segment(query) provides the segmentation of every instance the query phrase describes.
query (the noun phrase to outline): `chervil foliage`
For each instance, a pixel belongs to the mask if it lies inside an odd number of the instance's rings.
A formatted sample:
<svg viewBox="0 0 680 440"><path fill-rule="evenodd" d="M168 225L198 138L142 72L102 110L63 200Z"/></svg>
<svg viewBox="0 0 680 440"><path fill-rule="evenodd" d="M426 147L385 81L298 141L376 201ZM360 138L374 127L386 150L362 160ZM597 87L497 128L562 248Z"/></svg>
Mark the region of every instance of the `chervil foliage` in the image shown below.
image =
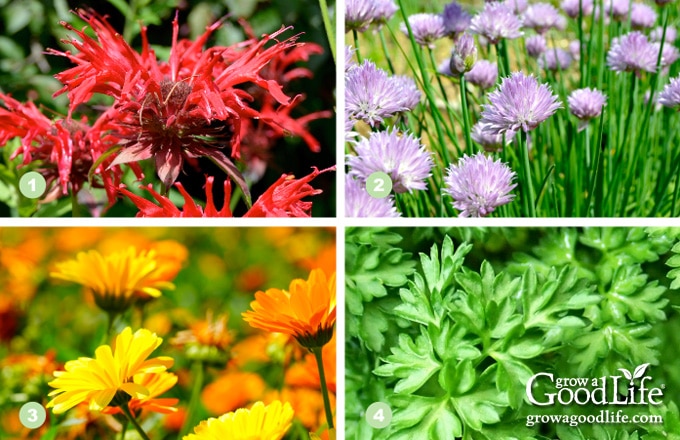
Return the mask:
<svg viewBox="0 0 680 440"><path fill-rule="evenodd" d="M668 228L528 229L471 229L418 231L409 229L387 231L370 228L350 231L347 238L348 326L346 393L347 439L404 439L581 439L652 440L677 431L678 411L673 402L680 394L680 375L672 368L664 368L664 362L674 357L664 348L677 343L671 335L680 325L676 311L672 311L665 265L680 266L677 254L668 260L669 251L680 253L677 230ZM618 368L628 369L649 362L655 383L665 383L664 404L636 411L664 415L664 425L611 425L605 426L525 425L528 414L592 414L603 408L592 406L571 406L543 408L531 405L526 398L526 383L537 372L552 372L557 377L598 377L618 374ZM364 410L375 401L388 402L394 414L391 423L385 430L372 429L364 419ZM379 264L365 264L370 251L396 262L393 272ZM380 286L379 296L358 292L364 286ZM369 318L356 314L358 304ZM417 268L412 251L420 252Z"/></svg>

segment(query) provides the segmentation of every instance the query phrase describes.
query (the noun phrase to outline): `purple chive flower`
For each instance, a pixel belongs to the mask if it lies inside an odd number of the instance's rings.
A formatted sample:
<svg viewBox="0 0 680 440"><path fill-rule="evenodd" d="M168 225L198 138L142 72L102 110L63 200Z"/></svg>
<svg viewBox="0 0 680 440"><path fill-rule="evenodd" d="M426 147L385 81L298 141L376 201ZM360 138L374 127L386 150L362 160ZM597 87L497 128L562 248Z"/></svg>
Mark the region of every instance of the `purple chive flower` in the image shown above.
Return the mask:
<svg viewBox="0 0 680 440"><path fill-rule="evenodd" d="M527 10L528 6L528 1L526 0L505 0L504 2L511 10L514 14L518 15L518 16L522 14Z"/></svg>
<svg viewBox="0 0 680 440"><path fill-rule="evenodd" d="M572 62L573 58L570 52L560 48L552 48L547 50L539 60L539 66L544 69L552 71L564 70L568 69Z"/></svg>
<svg viewBox="0 0 680 440"><path fill-rule="evenodd" d="M372 21L378 26L378 28L384 24L393 17L398 9L398 7L393 0L372 0L368 2L374 3L375 14Z"/></svg>
<svg viewBox="0 0 680 440"><path fill-rule="evenodd" d="M676 61L677 61L680 56L678 49L670 43L665 42L663 47L660 66L663 70L668 67ZM657 57L661 45L660 42L655 42L651 44L654 46Z"/></svg>
<svg viewBox="0 0 680 440"><path fill-rule="evenodd" d="M373 132L368 139L364 138L355 145L356 156L348 156L347 163L350 169L349 175L357 178L364 183L372 172L382 171L389 175L393 183L393 190L397 193L411 192L415 190L426 190L426 181L434 164L431 155L416 137L408 133L400 134L395 128L391 131Z"/></svg>
<svg viewBox="0 0 680 440"><path fill-rule="evenodd" d="M657 19L657 15L655 11L648 5L641 3L633 3L631 11L631 26L635 29L642 29L651 28L655 23Z"/></svg>
<svg viewBox="0 0 680 440"><path fill-rule="evenodd" d="M670 83L665 86L663 91L660 93L659 97L658 102L663 105L670 108L675 108L680 110L680 76L671 79Z"/></svg>
<svg viewBox="0 0 680 440"><path fill-rule="evenodd" d="M349 116L355 119L364 121L373 127L400 112L408 110L401 98L402 91L399 83L390 78L384 70L378 68L370 60L365 60L362 64L353 68L347 73L345 87L346 110Z"/></svg>
<svg viewBox="0 0 680 440"><path fill-rule="evenodd" d="M363 32L368 29L369 26L376 14L375 4L373 1L359 0L346 0L345 5L345 28L346 32L354 31Z"/></svg>
<svg viewBox="0 0 680 440"><path fill-rule="evenodd" d="M574 60L579 60L581 55L580 48L580 44L579 40L572 40L569 44L569 52ZM584 49L585 51L585 47L584 45Z"/></svg>
<svg viewBox="0 0 680 440"><path fill-rule="evenodd" d="M345 114L344 122L345 142L353 142L359 134L354 130L354 126L356 122L346 111Z"/></svg>
<svg viewBox="0 0 680 440"><path fill-rule="evenodd" d="M593 0L563 0L561 3L561 7L564 11L567 16L574 19L578 18L579 14L579 8L582 7L582 15L586 17L591 15L593 10Z"/></svg>
<svg viewBox="0 0 680 440"><path fill-rule="evenodd" d="M455 76L453 72L451 72L450 65L450 59L445 59L447 60L444 60L438 65L437 72L443 75L448 76Z"/></svg>
<svg viewBox="0 0 680 440"><path fill-rule="evenodd" d="M605 12L611 17L618 21L622 21L627 20L628 15L630 10L630 0L603 0L604 4Z"/></svg>
<svg viewBox="0 0 680 440"><path fill-rule="evenodd" d="M502 39L514 39L520 37L522 34L521 30L522 24L519 18L513 12L511 8L504 3L493 2L491 3L486 3L483 10L473 17L470 28L470 32L483 36L492 44L496 44Z"/></svg>
<svg viewBox="0 0 680 440"><path fill-rule="evenodd" d="M487 124L479 120L472 128L471 135L472 140L479 144L488 152L496 152L501 150L504 146L504 138L505 140L505 144L510 144L516 133L513 131L509 131L504 134L493 134L489 132Z"/></svg>
<svg viewBox="0 0 680 440"><path fill-rule="evenodd" d="M375 198L370 195L366 189L364 183L353 178L348 175L345 179L345 204L346 216L354 218L389 217L400 217L400 213L395 209L393 196L389 196L384 198Z"/></svg>
<svg viewBox="0 0 680 440"><path fill-rule="evenodd" d="M493 134L500 134L510 131L516 131L522 130L526 132L532 130L562 107L557 96L553 94L549 86L545 84L540 84L533 75L527 76L521 72L513 72L510 77L504 78L499 88L488 94L489 104L483 105L481 121L488 124L488 131Z"/></svg>
<svg viewBox="0 0 680 440"><path fill-rule="evenodd" d="M544 36L540 35L534 35L526 38L525 43L527 52L532 58L537 58L543 54L547 49L547 43Z"/></svg>
<svg viewBox="0 0 680 440"><path fill-rule="evenodd" d="M453 48L450 60L450 70L453 74L460 75L470 71L475 63L477 58L477 49L475 45L474 39L469 33L464 33L458 37Z"/></svg>
<svg viewBox="0 0 680 440"><path fill-rule="evenodd" d="M446 187L444 191L454 199L453 207L459 211L459 217L483 217L493 212L497 207L510 203L515 197L510 193L517 185L512 182L516 175L505 163L501 163L500 158L496 161L480 152L470 157L466 155L459 159L458 163L450 165L445 181Z"/></svg>
<svg viewBox="0 0 680 440"><path fill-rule="evenodd" d="M601 115L604 106L606 101L606 96L599 90L588 88L574 90L568 98L568 103L571 113L573 114L582 121L579 127L579 131L583 130L587 124L588 121Z"/></svg>
<svg viewBox="0 0 680 440"><path fill-rule="evenodd" d="M607 55L607 65L613 70L619 72L634 72L638 75L641 71L654 72L656 69L656 65L658 50L648 41L646 36L637 31L635 31L620 37L614 38L613 43Z"/></svg>
<svg viewBox="0 0 680 440"><path fill-rule="evenodd" d="M427 13L420 13L408 16L408 22L410 26L414 40L422 46L426 46L432 49L434 48L434 42L446 36L446 30L444 26L444 21L442 15ZM401 23L401 31L408 36L409 33L405 23Z"/></svg>
<svg viewBox="0 0 680 440"><path fill-rule="evenodd" d="M666 31L665 42L673 44L677 38L677 29L672 26L667 26ZM659 42L661 41L663 33L663 27L658 27L654 28L650 33L649 37L650 41Z"/></svg>
<svg viewBox="0 0 680 440"><path fill-rule="evenodd" d="M347 0L345 10L345 25L346 33L355 30L359 32L363 32L367 30L371 24L375 24L378 28L393 17L398 8L392 0Z"/></svg>
<svg viewBox="0 0 680 440"><path fill-rule="evenodd" d="M468 29L472 20L472 16L466 11L454 0L452 2L445 6L442 15L446 34L454 38Z"/></svg>
<svg viewBox="0 0 680 440"><path fill-rule="evenodd" d="M398 96L394 96L400 103L402 107L409 111L415 108L419 104L421 97L421 93L415 82L411 77L403 75L397 75L390 78L390 81L395 84L397 90Z"/></svg>
<svg viewBox="0 0 680 440"><path fill-rule="evenodd" d="M533 29L539 34L543 34L551 28L559 28L563 25L563 21L560 17L559 11L553 6L547 3L536 3L531 5L530 5L524 14L524 26Z"/></svg>
<svg viewBox="0 0 680 440"><path fill-rule="evenodd" d="M495 85L498 77L498 71L497 64L484 60L478 60L471 70L465 74L466 81L479 87L483 90L487 90Z"/></svg>

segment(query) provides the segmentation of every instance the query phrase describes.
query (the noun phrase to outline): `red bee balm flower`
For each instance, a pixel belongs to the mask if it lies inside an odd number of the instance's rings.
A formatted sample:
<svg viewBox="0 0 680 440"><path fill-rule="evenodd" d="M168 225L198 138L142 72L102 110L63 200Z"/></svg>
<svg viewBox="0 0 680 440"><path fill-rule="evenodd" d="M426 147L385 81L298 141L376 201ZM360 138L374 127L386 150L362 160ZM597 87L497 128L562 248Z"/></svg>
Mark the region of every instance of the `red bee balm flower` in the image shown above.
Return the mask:
<svg viewBox="0 0 680 440"><path fill-rule="evenodd" d="M310 217L312 202L302 201L302 198L321 193L321 190L315 189L308 183L321 173L334 170L335 166L321 171L315 168L311 174L297 180L293 175L283 175L262 194L243 217ZM118 191L130 198L139 209L138 217L234 217L229 207L231 197L231 185L227 179L224 183L224 190L225 198L222 209L218 210L215 205L212 194L212 188L215 177L209 176L206 180L206 203L205 208L200 207L185 190L181 183L177 182L175 185L184 198L184 205L181 210L177 207L167 198L154 191L151 185L140 187L147 190L160 205L136 195L123 188Z"/></svg>
<svg viewBox="0 0 680 440"><path fill-rule="evenodd" d="M40 165L35 169L45 177L48 187L48 199L67 194L70 187L73 193L78 193L88 178L92 166L99 158L116 140L109 135L104 135L96 126L90 127L85 119L78 121L69 119L52 121L42 114L38 108L31 102L24 104L19 102L7 95L0 93L0 146L5 145L11 138L20 137L22 142L20 147L12 154L11 159L22 155L24 165L35 163ZM115 202L117 195L116 189L120 181L122 170L116 166L105 168L111 164L112 159L106 159L91 173L101 176L102 183L94 182L94 185L106 188L110 205Z"/></svg>
<svg viewBox="0 0 680 440"><path fill-rule="evenodd" d="M202 48L210 35L221 23L212 24L196 41L178 40L179 27L177 17L173 20L173 39L168 62L158 60L149 45L145 28L141 28L142 50L139 54L104 19L92 12L78 11L79 16L87 21L96 35L96 40L66 23L61 24L78 35L81 41L74 39L68 42L77 49L77 53L50 51L68 58L77 65L55 76L65 85L58 93L68 92L71 112L97 92L114 97L115 102L103 116L109 120L104 126L119 136L122 149L114 161L114 165L138 161L154 157L158 175L166 186L171 186L176 180L185 160L203 156L209 158L218 165L248 194L248 190L242 176L229 157L239 158L242 123L260 117L260 112L248 105L254 98L245 88L254 85L267 93L282 106L290 105L291 99L283 93L281 85L275 80L265 78L259 73L271 60L289 49L300 45L296 41L297 36L281 41L275 39L290 28L284 28L259 40L253 39L228 47ZM277 123L268 118L265 122L273 124Z"/></svg>

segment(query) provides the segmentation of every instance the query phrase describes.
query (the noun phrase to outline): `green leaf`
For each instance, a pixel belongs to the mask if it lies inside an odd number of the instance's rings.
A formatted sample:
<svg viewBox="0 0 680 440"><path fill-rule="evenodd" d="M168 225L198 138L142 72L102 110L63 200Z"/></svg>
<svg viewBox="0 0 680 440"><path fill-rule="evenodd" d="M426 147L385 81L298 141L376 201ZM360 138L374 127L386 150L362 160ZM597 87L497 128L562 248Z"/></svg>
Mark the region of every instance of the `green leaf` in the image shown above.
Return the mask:
<svg viewBox="0 0 680 440"><path fill-rule="evenodd" d="M576 269L566 266L558 274L553 268L546 274L546 278L542 283L538 283L538 278L534 269L530 267L523 278L522 297L524 323L525 329L536 328L547 330L560 326L560 319L567 313L574 310L583 309L589 305L598 304L601 300L601 296L592 293L593 286L589 285L586 280L577 280L578 273ZM573 317L572 320L580 318Z"/></svg>
<svg viewBox="0 0 680 440"><path fill-rule="evenodd" d="M0 55L5 59L21 60L26 57L23 48L13 40L5 36L0 36Z"/></svg>
<svg viewBox="0 0 680 440"><path fill-rule="evenodd" d="M445 236L442 245L441 257L439 254L437 245L433 244L429 257L425 254L421 253L420 258L422 270L429 292L439 292L441 295L444 291L444 287L450 285L453 275L459 271L464 261L465 256L469 253L472 248L471 244L463 244L456 249L454 254L454 246L450 236Z"/></svg>
<svg viewBox="0 0 680 440"><path fill-rule="evenodd" d="M485 424L488 425L498 423L509 404L507 393L503 392L499 392L496 388L480 388L461 396L456 396L451 398L453 405L464 424L479 432ZM487 382L481 379L477 382L481 384Z"/></svg>
<svg viewBox="0 0 680 440"><path fill-rule="evenodd" d="M470 390L475 385L476 379L476 373L471 361L467 360L461 361L457 361L453 359L449 359L440 371L438 379L440 386L448 393L454 395L459 395L464 394Z"/></svg>
<svg viewBox="0 0 680 440"><path fill-rule="evenodd" d="M66 197L57 200L46 205L42 205L40 209L36 213L36 217L48 218L52 218L61 217L69 213L72 209L72 205L70 197Z"/></svg>
<svg viewBox="0 0 680 440"><path fill-rule="evenodd" d="M668 304L668 299L658 299L665 293L666 288L658 285L657 281L647 283L648 276L642 272L641 265L621 266L614 273L611 286L605 296L606 300L600 307L609 312L603 316L620 325L627 323L626 314L632 321L641 322L645 321L652 323L667 319L663 309Z"/></svg>
<svg viewBox="0 0 680 440"><path fill-rule="evenodd" d="M533 374L532 370L523 362L503 353L493 352L489 354L499 363L496 372L496 385L499 391L507 393L510 407L514 409L518 409L524 399L526 384Z"/></svg>
<svg viewBox="0 0 680 440"><path fill-rule="evenodd" d="M400 287L407 283L408 276L414 272L415 262L409 260L410 255L397 248L384 249L368 245L356 245L348 243L346 249L346 260L347 264L346 271L346 299L349 312L359 316L363 311L363 302L369 302L374 298L387 296L387 287Z"/></svg>
<svg viewBox="0 0 680 440"><path fill-rule="evenodd" d="M419 439L437 440L451 438L457 438L463 436L463 427L460 419L447 396L438 397L406 396L394 395L390 398L390 402L395 409L390 428L390 439L402 439L406 440Z"/></svg>
<svg viewBox="0 0 680 440"><path fill-rule="evenodd" d="M409 282L409 289L402 288L399 292L402 302L394 309L394 314L404 319L414 322L426 325L431 323L435 325L439 326L439 320L435 315L428 296L425 290L424 281L420 274L415 274L413 282Z"/></svg>
<svg viewBox="0 0 680 440"><path fill-rule="evenodd" d="M480 350L471 342L464 339L466 332L465 327L453 325L451 320L445 320L441 328L433 325L428 327L428 333L434 347L436 353L439 358L445 361L449 359L464 360L468 359L473 360L478 359L482 354Z"/></svg>
<svg viewBox="0 0 680 440"><path fill-rule="evenodd" d="M4 8L4 14L7 34L12 35L26 27L34 17L33 14L35 12L36 2L29 0L17 0L19 1L14 1Z"/></svg>
<svg viewBox="0 0 680 440"><path fill-rule="evenodd" d="M385 363L374 370L374 374L384 377L393 377L400 378L394 389L395 393L409 394L414 392L424 385L427 380L435 374L442 366L440 362L435 358L433 351L433 347L427 335L424 332L416 338L415 342L408 336L403 334L399 336L399 342L397 347L391 347L392 354L388 356L384 361Z"/></svg>
<svg viewBox="0 0 680 440"><path fill-rule="evenodd" d="M583 377L601 363L604 358L613 357L617 355L628 364L639 364L647 362L654 364L658 363L658 352L655 348L661 341L657 338L650 338L644 337L651 331L652 326L648 324L633 324L620 327L612 325L608 325L602 328L585 333L573 341L573 346L577 349L570 358L570 362L578 364L576 372L578 376Z"/></svg>
<svg viewBox="0 0 680 440"><path fill-rule="evenodd" d="M381 352L385 339L384 334L387 330L389 326L386 316L379 308L376 304L371 303L367 303L364 308L364 313L361 317L361 325L359 329L359 336L373 352Z"/></svg>
<svg viewBox="0 0 680 440"><path fill-rule="evenodd" d="M673 268L667 273L667 277L672 280L670 288L676 290L680 288L680 241L672 247L671 252L675 255L672 255L665 264Z"/></svg>

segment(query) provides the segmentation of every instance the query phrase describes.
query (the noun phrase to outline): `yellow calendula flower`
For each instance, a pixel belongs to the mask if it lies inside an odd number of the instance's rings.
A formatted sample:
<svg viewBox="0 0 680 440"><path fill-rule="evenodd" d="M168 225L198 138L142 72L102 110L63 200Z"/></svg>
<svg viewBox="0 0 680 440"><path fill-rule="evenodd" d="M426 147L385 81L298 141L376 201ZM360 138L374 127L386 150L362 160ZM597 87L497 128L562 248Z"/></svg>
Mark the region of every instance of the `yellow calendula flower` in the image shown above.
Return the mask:
<svg viewBox="0 0 680 440"><path fill-rule="evenodd" d="M62 413L83 402L88 402L90 409L100 411L109 406L118 406L128 403L132 398L143 399L150 396L150 392L142 378L144 373L163 373L175 363L171 357L159 357L147 359L152 352L162 343L162 339L147 329L139 329L134 334L128 326L116 338L113 349L108 345L102 345L95 350L95 359L84 357L65 363L65 371L54 372L55 379L47 384L56 389L48 394L55 397L47 405L56 414Z"/></svg>
<svg viewBox="0 0 680 440"><path fill-rule="evenodd" d="M255 294L255 301L251 302L251 310L243 313L243 319L252 326L273 332L284 333L293 336L303 346L307 348L315 348L322 347L331 339L336 316L336 285L334 272L329 280L322 269L314 269L307 280L295 279L290 283L289 290L269 289L265 292L259 291Z"/></svg>
<svg viewBox="0 0 680 440"><path fill-rule="evenodd" d="M159 373L145 373L136 375L133 379L134 383L141 385L146 388L149 392L148 396L141 398L132 398L128 403L130 411L134 414L141 410L161 413L166 414L174 413L178 411L174 406L180 401L176 398L163 398L158 397L172 388L177 383L178 378L175 374L163 371ZM109 406L101 412L111 414L121 414L124 412L118 407L113 407Z"/></svg>
<svg viewBox="0 0 680 440"><path fill-rule="evenodd" d="M120 312L126 310L134 301L136 295L140 296L157 297L161 296L161 289L173 289L174 285L170 281L170 276L174 277L174 273L166 271L163 265L159 263L154 250L138 251L133 247L129 247L126 251L116 252L104 256L96 251L80 252L74 260L70 260L56 264L56 271L52 272L51 276L58 279L75 282L89 288L92 292L96 303L99 307L108 312Z"/></svg>
<svg viewBox="0 0 680 440"><path fill-rule="evenodd" d="M194 433L184 436L183 440L279 440L284 436L291 426L294 413L290 404L281 402L277 400L266 406L260 401L256 402L251 409L242 408L225 414L217 418L211 418L202 422L194 428Z"/></svg>

